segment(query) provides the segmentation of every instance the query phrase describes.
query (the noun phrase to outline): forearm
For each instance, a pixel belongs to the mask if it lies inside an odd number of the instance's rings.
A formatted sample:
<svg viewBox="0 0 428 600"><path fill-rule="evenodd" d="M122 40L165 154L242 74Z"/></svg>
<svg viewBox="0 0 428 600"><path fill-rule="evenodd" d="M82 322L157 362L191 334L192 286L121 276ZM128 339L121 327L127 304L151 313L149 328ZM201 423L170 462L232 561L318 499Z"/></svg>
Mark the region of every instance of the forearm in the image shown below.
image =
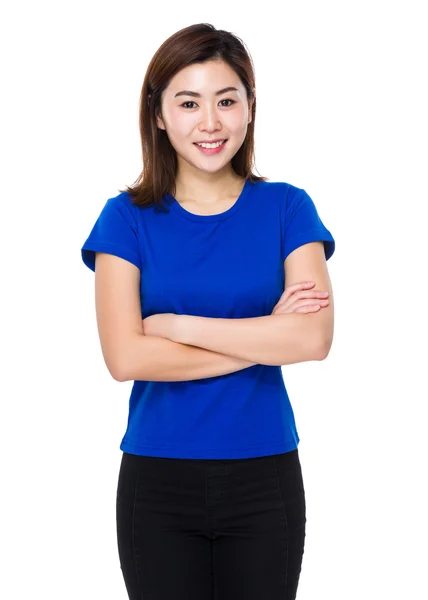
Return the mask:
<svg viewBox="0 0 428 600"><path fill-rule="evenodd" d="M190 345L187 345L156 336L140 335L136 334L131 340L127 348L126 356L120 372L119 381L141 380L148 381L183 381L203 379L235 372L253 366L257 363Z"/></svg>
<svg viewBox="0 0 428 600"><path fill-rule="evenodd" d="M202 348L259 364L277 366L315 360L322 360L323 350L316 314L288 313L284 314L242 319L228 319L201 317L189 315L179 315L179 325L174 333L174 341Z"/></svg>

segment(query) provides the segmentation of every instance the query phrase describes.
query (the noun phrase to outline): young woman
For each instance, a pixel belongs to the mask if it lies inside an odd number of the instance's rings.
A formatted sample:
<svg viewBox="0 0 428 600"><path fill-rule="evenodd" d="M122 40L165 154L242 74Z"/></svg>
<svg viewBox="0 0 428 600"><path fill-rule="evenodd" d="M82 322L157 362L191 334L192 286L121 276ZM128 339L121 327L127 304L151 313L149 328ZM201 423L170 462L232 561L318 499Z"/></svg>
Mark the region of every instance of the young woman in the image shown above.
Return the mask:
<svg viewBox="0 0 428 600"><path fill-rule="evenodd" d="M117 530L120 564L130 600L293 600L296 596L304 549L306 516L304 488L298 450L299 437L280 366L327 358L333 337L333 295L326 263L336 249L334 239L319 217L313 201L304 189L285 182L271 182L252 173L256 107L254 74L249 54L237 36L204 23L181 30L161 44L148 67L141 94L140 125L144 169L133 186L108 199L82 249L83 262L95 272L97 323L104 360L115 381L134 381L129 403L129 421L120 447L123 452L117 491Z"/></svg>

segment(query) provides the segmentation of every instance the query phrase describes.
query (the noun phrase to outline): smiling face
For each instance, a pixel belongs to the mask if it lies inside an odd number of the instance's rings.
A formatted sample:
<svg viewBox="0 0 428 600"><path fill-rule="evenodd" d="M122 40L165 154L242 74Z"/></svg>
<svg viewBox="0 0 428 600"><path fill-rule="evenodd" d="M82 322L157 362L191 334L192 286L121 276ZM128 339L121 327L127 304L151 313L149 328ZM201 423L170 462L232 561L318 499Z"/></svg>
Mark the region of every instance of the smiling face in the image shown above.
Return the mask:
<svg viewBox="0 0 428 600"><path fill-rule="evenodd" d="M230 169L230 161L242 145L246 136L248 125L251 121L251 108L254 100L248 101L245 88L237 74L226 62L212 60L208 62L193 64L183 69L174 76L162 94L161 107L162 117L156 116L158 127L165 130L170 142L177 154L179 172L195 169L213 173L225 168ZM202 151L194 142L228 139L226 143L219 151Z"/></svg>

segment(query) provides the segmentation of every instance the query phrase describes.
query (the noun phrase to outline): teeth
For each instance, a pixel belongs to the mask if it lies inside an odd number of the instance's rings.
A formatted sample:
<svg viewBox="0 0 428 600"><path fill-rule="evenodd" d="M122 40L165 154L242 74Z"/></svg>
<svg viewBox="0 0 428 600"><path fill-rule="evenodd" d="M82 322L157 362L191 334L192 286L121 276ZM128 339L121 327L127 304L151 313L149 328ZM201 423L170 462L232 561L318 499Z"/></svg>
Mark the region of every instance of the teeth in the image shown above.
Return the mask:
<svg viewBox="0 0 428 600"><path fill-rule="evenodd" d="M206 148L215 148L219 146L224 143L225 140L219 142L210 144L208 143L197 143L197 145Z"/></svg>

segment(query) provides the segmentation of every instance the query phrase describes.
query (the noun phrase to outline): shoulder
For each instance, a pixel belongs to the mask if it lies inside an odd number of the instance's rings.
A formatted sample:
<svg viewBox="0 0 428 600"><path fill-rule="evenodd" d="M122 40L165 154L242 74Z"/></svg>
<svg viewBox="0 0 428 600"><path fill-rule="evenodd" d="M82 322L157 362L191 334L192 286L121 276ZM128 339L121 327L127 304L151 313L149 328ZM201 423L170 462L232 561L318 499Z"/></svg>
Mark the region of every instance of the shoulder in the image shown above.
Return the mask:
<svg viewBox="0 0 428 600"><path fill-rule="evenodd" d="M260 192L266 196L274 198L279 204L282 209L288 210L299 204L302 200L307 200L309 196L306 191L302 188L285 181L266 181L261 183Z"/></svg>
<svg viewBox="0 0 428 600"><path fill-rule="evenodd" d="M105 210L110 213L120 215L131 224L137 225L139 220L140 212L140 208L132 203L130 194L126 191L125 191L108 198L105 204Z"/></svg>
<svg viewBox="0 0 428 600"><path fill-rule="evenodd" d="M133 208L131 207L137 208L132 204L130 195L127 191L123 191L116 195L108 198L107 202L111 205L117 207L124 207L130 210Z"/></svg>
<svg viewBox="0 0 428 600"><path fill-rule="evenodd" d="M261 181L256 183L262 192L271 193L274 195L287 196L291 197L305 191L304 189L285 181Z"/></svg>

